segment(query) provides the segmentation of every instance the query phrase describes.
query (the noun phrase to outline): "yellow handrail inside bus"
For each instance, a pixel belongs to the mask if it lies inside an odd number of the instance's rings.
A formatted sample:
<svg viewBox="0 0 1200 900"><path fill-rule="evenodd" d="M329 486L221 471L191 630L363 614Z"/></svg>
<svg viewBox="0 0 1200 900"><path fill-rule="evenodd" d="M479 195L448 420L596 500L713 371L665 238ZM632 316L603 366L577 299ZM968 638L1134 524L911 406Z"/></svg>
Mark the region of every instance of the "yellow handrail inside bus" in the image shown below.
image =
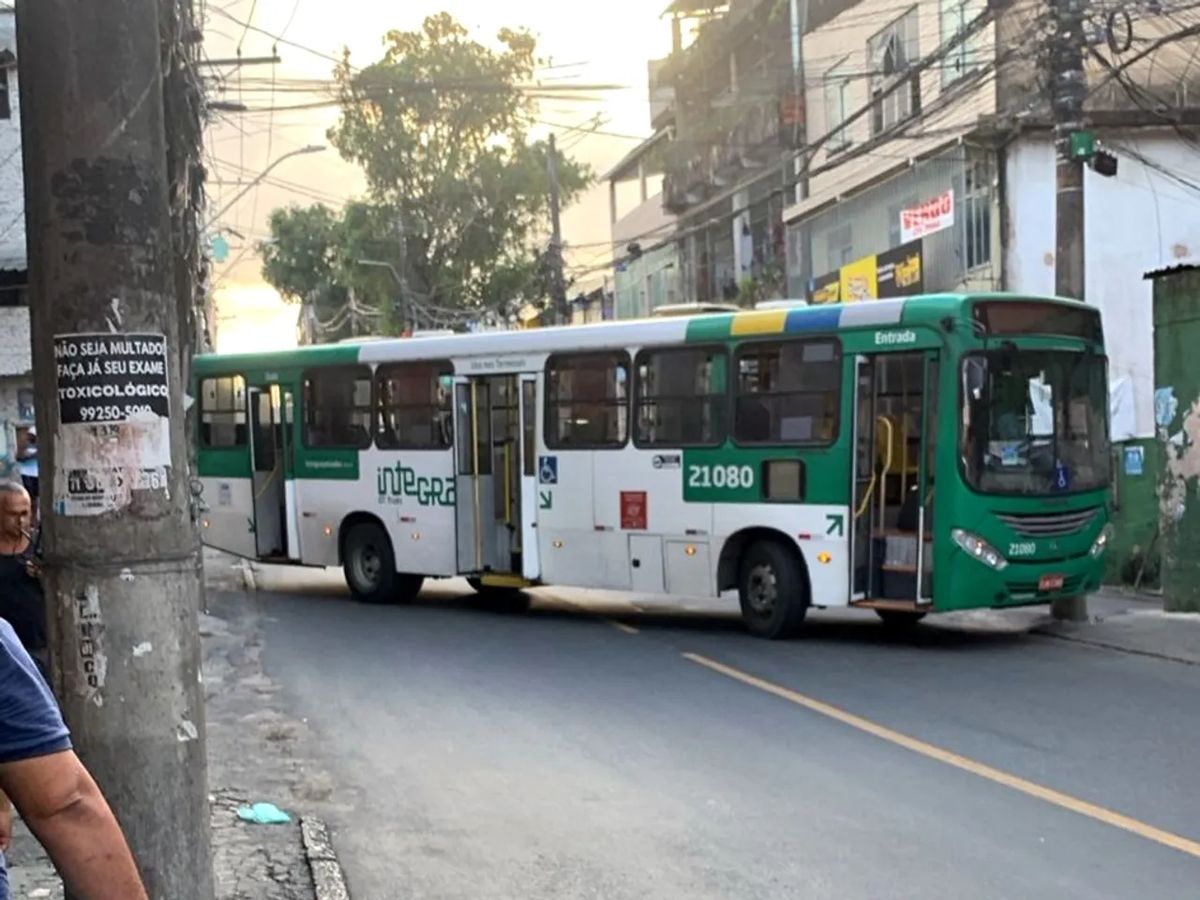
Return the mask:
<svg viewBox="0 0 1200 900"><path fill-rule="evenodd" d="M512 487L512 476L510 464L511 448L511 444L506 441L503 447L504 481L505 501L505 522L507 526L512 527L512 500L513 496Z"/></svg>
<svg viewBox="0 0 1200 900"><path fill-rule="evenodd" d="M477 381L471 380L471 389L472 463L474 506L474 514L476 545L476 569L482 568L482 526L480 517L481 511L480 481L479 438L479 429L477 395Z"/></svg>
<svg viewBox="0 0 1200 900"><path fill-rule="evenodd" d="M862 517L868 509L876 488L879 484L879 472L875 471L872 464L872 474L869 486L853 516L856 521ZM887 452L884 464L881 471L885 479L887 474L890 470L892 462L892 423L885 416L879 416L876 421L877 426L886 425L888 431ZM886 496L885 489L882 496Z"/></svg>
<svg viewBox="0 0 1200 900"><path fill-rule="evenodd" d="M884 426L887 432L886 439L887 453L880 474L879 485L879 528L883 528L885 524L886 506L886 483L892 467L893 455L894 426L890 418L886 416L879 416L877 420L877 426Z"/></svg>

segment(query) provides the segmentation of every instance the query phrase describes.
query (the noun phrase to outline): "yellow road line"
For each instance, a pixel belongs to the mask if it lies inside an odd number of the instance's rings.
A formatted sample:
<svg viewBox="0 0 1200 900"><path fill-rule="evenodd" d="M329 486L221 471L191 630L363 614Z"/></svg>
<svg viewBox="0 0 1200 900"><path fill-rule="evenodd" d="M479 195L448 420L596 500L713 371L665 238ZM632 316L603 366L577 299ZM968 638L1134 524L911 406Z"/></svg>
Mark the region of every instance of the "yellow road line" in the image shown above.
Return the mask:
<svg viewBox="0 0 1200 900"><path fill-rule="evenodd" d="M839 708L694 653L683 653L684 658L706 668L911 751L1052 804L1195 857L1200 858L1200 842L1164 830L1130 817L1052 789L906 735Z"/></svg>
<svg viewBox="0 0 1200 900"><path fill-rule="evenodd" d="M615 628L627 634L634 635L639 634L639 629L620 621L612 619L606 619L607 623Z"/></svg>

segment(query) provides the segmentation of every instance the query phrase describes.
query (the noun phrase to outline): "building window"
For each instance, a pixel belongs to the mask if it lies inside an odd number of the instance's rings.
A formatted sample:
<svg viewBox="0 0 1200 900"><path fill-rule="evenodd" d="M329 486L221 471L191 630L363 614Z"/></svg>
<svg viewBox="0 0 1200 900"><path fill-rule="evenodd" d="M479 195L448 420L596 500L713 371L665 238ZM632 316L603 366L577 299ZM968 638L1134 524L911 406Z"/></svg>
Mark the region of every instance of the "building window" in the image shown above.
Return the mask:
<svg viewBox="0 0 1200 900"><path fill-rule="evenodd" d="M202 379L201 383L200 428L201 443L203 447L213 449L244 447L247 442L247 409L244 378L238 375Z"/></svg>
<svg viewBox="0 0 1200 900"><path fill-rule="evenodd" d="M835 227L827 233L827 248L828 264L825 271L833 271L854 260L853 231L852 224L848 222Z"/></svg>
<svg viewBox="0 0 1200 900"><path fill-rule="evenodd" d="M623 353L594 353L553 356L547 361L545 443L550 449L583 449L618 448L625 445L628 432L628 385L629 365L628 356Z"/></svg>
<svg viewBox="0 0 1200 900"><path fill-rule="evenodd" d="M837 340L825 340L744 343L737 351L737 384L734 433L737 443L765 445L826 445L836 440L841 392L841 350Z"/></svg>
<svg viewBox="0 0 1200 900"><path fill-rule="evenodd" d="M12 115L12 106L10 97L9 74L9 69L7 65L0 63L0 119L5 120L10 119Z"/></svg>
<svg viewBox="0 0 1200 900"><path fill-rule="evenodd" d="M967 26L987 9L987 0L940 0L939 15L939 26L940 42L943 46L966 30ZM982 31L956 45L945 57L942 67L942 80L943 88L950 85L979 68L983 61Z"/></svg>
<svg viewBox="0 0 1200 900"><path fill-rule="evenodd" d="M18 418L22 421L29 422L33 422L35 418L34 391L30 388L23 388L18 390Z"/></svg>
<svg viewBox="0 0 1200 900"><path fill-rule="evenodd" d="M635 422L634 443L640 447L697 447L718 445L725 440L726 381L724 352L717 348L672 348L641 351L637 356L634 395Z"/></svg>
<svg viewBox="0 0 1200 900"><path fill-rule="evenodd" d="M826 131L830 136L826 143L827 152L832 155L848 148L851 144L849 129L841 127L850 114L849 103L850 77L846 70L848 58L844 58L827 70L824 77L824 95L826 123Z"/></svg>
<svg viewBox="0 0 1200 900"><path fill-rule="evenodd" d="M964 209L964 257L968 271L990 264L992 252L992 228L991 167L987 159L968 159L965 168L963 205Z"/></svg>
<svg viewBox="0 0 1200 900"><path fill-rule="evenodd" d="M365 449L371 445L372 417L372 379L370 369L364 366L321 369L306 373L304 384L304 442L306 447L333 449Z"/></svg>
<svg viewBox="0 0 1200 900"><path fill-rule="evenodd" d="M453 369L449 361L380 366L376 373L376 391L378 415L376 446L382 449L397 450L446 450L453 445L452 417Z"/></svg>
<svg viewBox="0 0 1200 900"><path fill-rule="evenodd" d="M920 112L920 75L911 71L918 58L919 49L917 9L915 6L870 39L868 43L868 58L872 104L872 136L887 132Z"/></svg>

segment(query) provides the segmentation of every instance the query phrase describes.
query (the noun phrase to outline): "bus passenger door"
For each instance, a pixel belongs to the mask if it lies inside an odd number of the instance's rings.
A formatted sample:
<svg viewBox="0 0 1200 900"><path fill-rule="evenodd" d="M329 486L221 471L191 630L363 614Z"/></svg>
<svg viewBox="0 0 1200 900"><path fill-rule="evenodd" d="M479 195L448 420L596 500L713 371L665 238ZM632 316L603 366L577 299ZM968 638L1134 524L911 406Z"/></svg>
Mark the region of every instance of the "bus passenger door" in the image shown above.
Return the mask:
<svg viewBox="0 0 1200 900"><path fill-rule="evenodd" d="M202 487L202 539L204 545L245 558L256 558L255 518L252 463L249 420L250 402L243 377L239 375L219 375L202 379L200 386L198 473Z"/></svg>
<svg viewBox="0 0 1200 900"><path fill-rule="evenodd" d="M538 456L537 437L537 374L522 374L520 378L521 428L520 511L519 551L521 555L521 575L532 582L540 577L540 563L536 528L537 512L539 508L538 482L536 465Z"/></svg>
<svg viewBox="0 0 1200 900"><path fill-rule="evenodd" d="M456 485L458 566L461 572L516 574L521 572L523 485L521 390L517 374L456 379L456 450L458 469Z"/></svg>
<svg viewBox="0 0 1200 900"><path fill-rule="evenodd" d="M284 429L281 415L282 397L279 385L272 385L265 389L251 388L248 395L250 404L252 481L256 551L260 559L286 559L288 555L286 520L285 461Z"/></svg>
<svg viewBox="0 0 1200 900"><path fill-rule="evenodd" d="M875 387L874 366L871 358L859 355L854 362L853 442L851 500L850 565L851 600L861 600L867 597L870 588L872 523L878 475L875 469Z"/></svg>
<svg viewBox="0 0 1200 900"><path fill-rule="evenodd" d="M856 391L854 401L854 420L852 566L852 601L915 603L929 602L933 558L930 541L933 497L932 434L935 423L938 358L936 351L907 351L859 356L856 362Z"/></svg>

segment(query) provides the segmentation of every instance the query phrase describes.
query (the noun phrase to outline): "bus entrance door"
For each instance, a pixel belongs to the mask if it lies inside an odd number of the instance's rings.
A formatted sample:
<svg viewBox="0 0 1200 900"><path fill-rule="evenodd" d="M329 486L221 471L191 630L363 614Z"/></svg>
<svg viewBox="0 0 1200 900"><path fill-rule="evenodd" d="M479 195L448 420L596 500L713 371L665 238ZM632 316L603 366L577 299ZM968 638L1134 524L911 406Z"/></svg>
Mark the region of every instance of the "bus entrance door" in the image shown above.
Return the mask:
<svg viewBox="0 0 1200 900"><path fill-rule="evenodd" d="M291 484L291 437L286 426L291 424L292 395L277 384L262 388L251 387L248 392L252 465L252 483L256 550L258 558L283 560L298 557L297 537L293 519L289 512L294 510L294 496L288 498Z"/></svg>
<svg viewBox="0 0 1200 900"><path fill-rule="evenodd" d="M852 534L852 601L887 608L887 604L906 604L905 609L929 603L933 557L931 550L932 500L932 436L938 384L936 351L877 353L857 358L855 372Z"/></svg>
<svg viewBox="0 0 1200 900"><path fill-rule="evenodd" d="M522 575L522 498L523 488L521 386L519 375L512 375L456 378L456 424L455 433L457 464L457 553L459 568L462 572Z"/></svg>

